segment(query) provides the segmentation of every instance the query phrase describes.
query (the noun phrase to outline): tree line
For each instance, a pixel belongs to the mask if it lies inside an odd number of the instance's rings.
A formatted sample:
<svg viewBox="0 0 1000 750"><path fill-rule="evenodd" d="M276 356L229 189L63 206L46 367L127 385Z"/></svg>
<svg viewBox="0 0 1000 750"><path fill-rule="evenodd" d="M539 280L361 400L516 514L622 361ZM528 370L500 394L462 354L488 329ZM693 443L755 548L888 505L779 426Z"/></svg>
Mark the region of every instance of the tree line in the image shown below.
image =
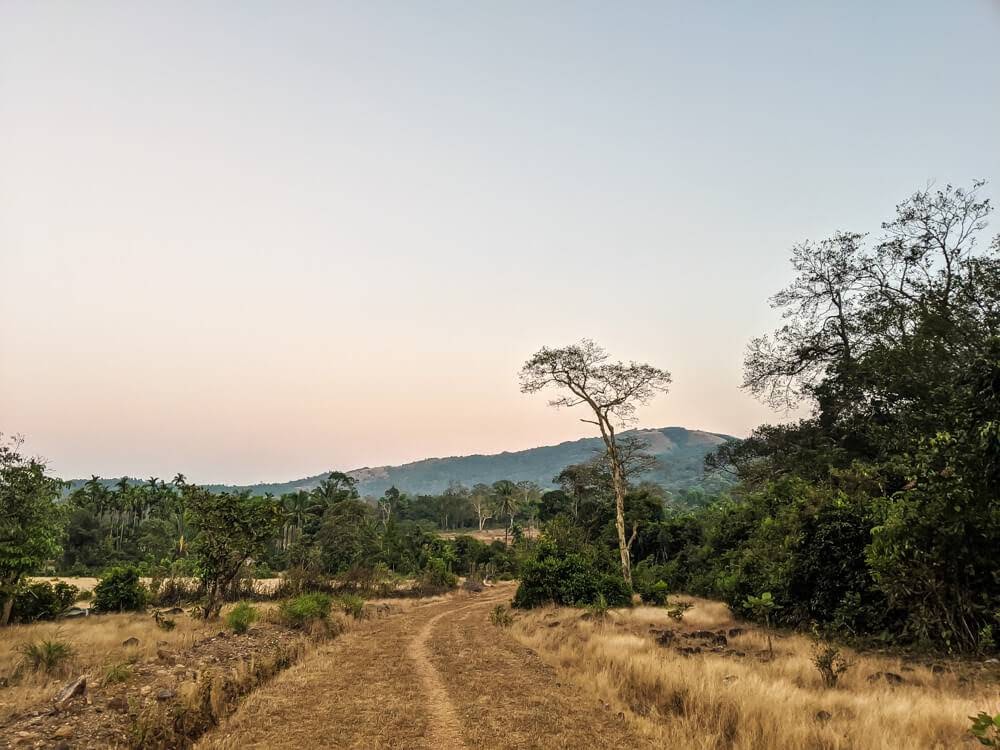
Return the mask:
<svg viewBox="0 0 1000 750"><path fill-rule="evenodd" d="M625 586L645 594L652 585L721 599L749 617L766 593L771 620L781 625L819 629L845 637L878 638L964 652L994 652L1000 623L1000 237L984 236L991 205L975 182L971 187L926 188L902 202L876 235L843 232L792 249L793 282L771 299L784 321L774 333L751 341L745 359L745 388L778 408L807 404L810 415L797 421L759 426L748 439L723 445L706 459L706 469L731 475L738 484L702 510L637 508L638 496L623 491L611 476L616 538L583 525L569 508L544 527L544 552L521 577L534 588L525 601L591 599L603 593L593 587L559 589L559 583L588 568L591 578L609 575L616 556ZM562 349L544 349L525 365L523 389L560 388L555 406L585 406L609 444L608 461L621 463L611 427L627 421L633 408L667 386L666 372L634 363L609 363L600 348L588 341Z"/></svg>

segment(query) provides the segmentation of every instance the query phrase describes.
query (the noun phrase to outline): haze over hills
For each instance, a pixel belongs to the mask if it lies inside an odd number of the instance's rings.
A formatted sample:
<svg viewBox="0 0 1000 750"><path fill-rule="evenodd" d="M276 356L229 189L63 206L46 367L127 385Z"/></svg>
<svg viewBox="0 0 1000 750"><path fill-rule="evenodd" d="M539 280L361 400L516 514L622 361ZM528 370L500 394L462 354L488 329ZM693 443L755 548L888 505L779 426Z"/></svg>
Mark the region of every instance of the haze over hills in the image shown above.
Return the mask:
<svg viewBox="0 0 1000 750"><path fill-rule="evenodd" d="M426 459L397 466L364 467L346 472L358 481L359 492L364 496L381 496L391 485L408 494L433 494L443 492L452 481L469 486L479 482L490 483L502 479L533 481L546 488L553 487L552 479L566 466L588 460L604 449L601 439L594 437L518 451L487 455L474 455ZM659 466L640 479L656 482L673 491L693 488L720 489L728 484L723 478L705 476L703 466L704 456L726 441L738 439L731 436L677 427L628 431L622 435L636 435L650 443L648 452L659 459ZM282 483L252 485L237 489L249 489L261 494L268 492L276 495L315 488L326 473ZM235 489L219 484L215 489Z"/></svg>
<svg viewBox="0 0 1000 750"><path fill-rule="evenodd" d="M553 478L567 465L584 462L603 450L603 442L595 437L517 451L488 455L474 455L425 459L397 466L364 467L345 472L358 480L358 489L362 496L381 496L391 485L409 494L433 494L443 492L452 481L469 486L479 482L490 483L502 479L534 481L544 488L553 488ZM710 492L722 489L730 484L724 477L706 476L703 467L704 456L725 442L738 439L728 435L676 427L633 430L621 434L639 436L650 445L648 452L659 459L659 465L640 479L656 482L673 491L702 488ZM315 488L330 472L285 482L248 485L206 485L215 491L250 489L256 494L271 493L275 495ZM82 485L87 480L75 479L67 483L69 492ZM114 478L104 480L108 485L118 480Z"/></svg>

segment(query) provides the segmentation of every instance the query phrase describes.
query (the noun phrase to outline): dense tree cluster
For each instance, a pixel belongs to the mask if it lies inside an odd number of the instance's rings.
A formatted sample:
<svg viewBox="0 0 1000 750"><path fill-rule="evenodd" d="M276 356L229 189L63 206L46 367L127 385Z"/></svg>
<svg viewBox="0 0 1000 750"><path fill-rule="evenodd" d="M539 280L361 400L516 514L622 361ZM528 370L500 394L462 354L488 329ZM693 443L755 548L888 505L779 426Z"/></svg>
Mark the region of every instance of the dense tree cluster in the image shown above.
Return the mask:
<svg viewBox="0 0 1000 750"><path fill-rule="evenodd" d="M979 185L920 191L899 206L876 239L849 232L794 248L792 262L798 276L772 300L784 314L784 324L772 335L752 341L746 360L746 388L778 406L804 400L813 406L811 416L791 424L762 426L747 440L725 446L708 460L713 470L733 472L741 482L734 498L699 516L679 517L654 557L668 566L672 585L742 603L748 594L773 591L781 621L798 626L816 622L843 633L881 634L962 650L992 650L1000 615L1000 238L981 244L991 204L978 196Z"/></svg>

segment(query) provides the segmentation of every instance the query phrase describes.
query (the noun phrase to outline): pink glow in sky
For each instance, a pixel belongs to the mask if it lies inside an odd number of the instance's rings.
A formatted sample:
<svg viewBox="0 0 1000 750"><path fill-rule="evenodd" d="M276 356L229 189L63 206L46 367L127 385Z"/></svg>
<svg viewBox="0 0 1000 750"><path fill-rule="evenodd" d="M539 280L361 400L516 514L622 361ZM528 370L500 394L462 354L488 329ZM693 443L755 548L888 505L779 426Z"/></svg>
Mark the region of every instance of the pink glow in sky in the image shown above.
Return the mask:
<svg viewBox="0 0 1000 750"><path fill-rule="evenodd" d="M776 416L739 389L744 345L778 323L765 300L788 281L790 245L840 229L875 230L897 201L930 180L1000 179L1000 52L1000 20L994 4L976 3L839 4L678 4L392 3L278 5L29 3L0 5L0 431L21 434L61 477L184 474L197 481L254 482L445 455L518 449L590 435L577 416L518 393L517 371L535 349L594 337L614 356L650 362L673 372L672 390L639 413L644 426L678 425L740 435ZM944 88L961 109L926 107L924 94Z"/></svg>

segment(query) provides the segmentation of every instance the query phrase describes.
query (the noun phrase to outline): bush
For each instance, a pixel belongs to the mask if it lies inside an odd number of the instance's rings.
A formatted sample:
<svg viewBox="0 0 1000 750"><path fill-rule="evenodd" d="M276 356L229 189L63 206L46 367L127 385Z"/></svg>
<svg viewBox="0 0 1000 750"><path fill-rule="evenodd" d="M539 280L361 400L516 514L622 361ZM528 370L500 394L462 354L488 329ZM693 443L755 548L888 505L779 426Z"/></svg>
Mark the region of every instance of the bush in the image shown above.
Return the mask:
<svg viewBox="0 0 1000 750"><path fill-rule="evenodd" d="M251 624L258 620L259 614L258 610L252 605L246 602L240 602L226 615L225 622L233 631L239 634L243 634L247 632Z"/></svg>
<svg viewBox="0 0 1000 750"><path fill-rule="evenodd" d="M821 675L825 688L835 688L841 675L847 671L851 665L845 659L838 648L830 644L817 643L814 648L811 661Z"/></svg>
<svg viewBox="0 0 1000 750"><path fill-rule="evenodd" d="M495 627L506 628L511 626L513 622L513 616L506 606L498 603L490 613L490 621Z"/></svg>
<svg viewBox="0 0 1000 750"><path fill-rule="evenodd" d="M33 622L39 620L51 620L57 617L75 602L79 593L79 588L60 581L53 584L46 582L35 582L22 587L16 592L12 613L12 621L24 623Z"/></svg>
<svg viewBox="0 0 1000 750"><path fill-rule="evenodd" d="M52 674L64 671L68 661L72 658L74 652L69 644L56 638L23 644L19 649L22 659L20 665L22 669L28 669L34 672L42 671L48 674Z"/></svg>
<svg viewBox="0 0 1000 750"><path fill-rule="evenodd" d="M136 611L144 609L147 599L147 591L140 581L138 570L133 567L120 567L109 570L94 589L94 609L103 612L113 612Z"/></svg>
<svg viewBox="0 0 1000 750"><path fill-rule="evenodd" d="M604 572L592 561L580 553L564 553L548 540L539 544L536 556L527 560L523 567L520 584L514 598L513 605L518 608L530 608L549 603L567 606L586 606L596 604L603 595L606 607L620 607L629 606L631 602L631 592L621 576Z"/></svg>
<svg viewBox="0 0 1000 750"><path fill-rule="evenodd" d="M324 622L328 620L332 603L332 599L329 595L317 592L300 595L279 604L279 611L282 621L291 627L304 629L315 623Z"/></svg>
<svg viewBox="0 0 1000 750"><path fill-rule="evenodd" d="M295 597L301 594L319 591L328 592L332 591L329 578L316 568L303 566L295 566L285 571L274 593L277 598L284 598Z"/></svg>
<svg viewBox="0 0 1000 750"><path fill-rule="evenodd" d="M116 684L127 681L131 676L132 672L132 668L130 664L125 661L120 663L114 663L107 666L101 682L102 687Z"/></svg>
<svg viewBox="0 0 1000 750"><path fill-rule="evenodd" d="M188 579L171 576L162 581L152 594L153 602L156 606L169 607L193 603L201 598L200 585L195 581Z"/></svg>
<svg viewBox="0 0 1000 750"><path fill-rule="evenodd" d="M982 745L995 748L1000 748L1000 713L992 716L986 712L980 712L976 717L969 717L972 722L970 731Z"/></svg>
<svg viewBox="0 0 1000 750"><path fill-rule="evenodd" d="M345 594L338 597L336 601L338 606L342 609L343 612L357 620L363 619L365 615L365 600L360 596L349 594Z"/></svg>
<svg viewBox="0 0 1000 750"><path fill-rule="evenodd" d="M451 589L457 585L458 577L449 570L445 561L440 557L429 557L418 581L418 588L420 592L426 595L442 593Z"/></svg>

